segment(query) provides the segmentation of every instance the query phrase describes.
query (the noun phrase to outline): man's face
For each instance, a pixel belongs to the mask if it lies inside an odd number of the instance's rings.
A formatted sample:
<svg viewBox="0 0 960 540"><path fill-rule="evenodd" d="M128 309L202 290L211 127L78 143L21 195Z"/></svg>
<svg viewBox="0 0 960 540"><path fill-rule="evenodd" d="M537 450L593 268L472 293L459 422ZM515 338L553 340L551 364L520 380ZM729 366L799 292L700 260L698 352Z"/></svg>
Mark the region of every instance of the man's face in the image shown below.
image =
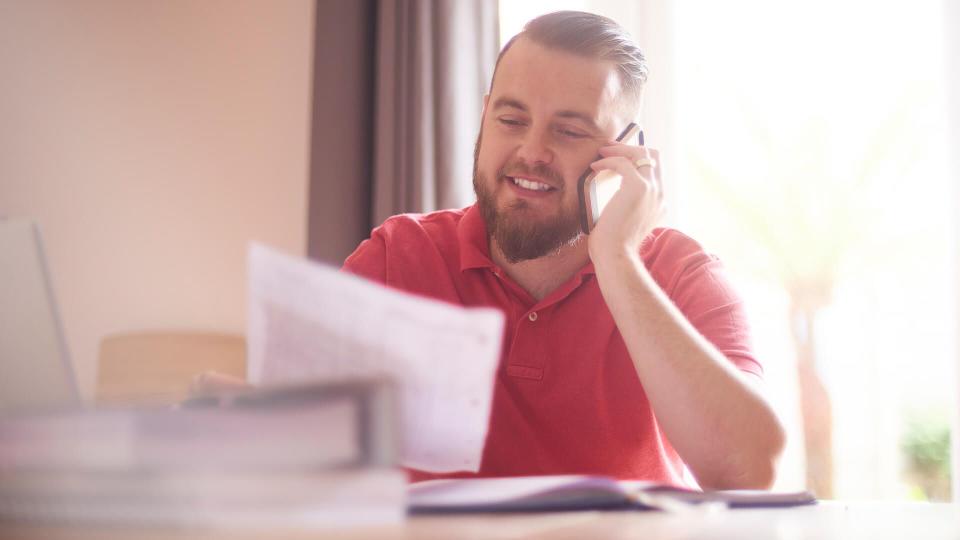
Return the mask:
<svg viewBox="0 0 960 540"><path fill-rule="evenodd" d="M580 238L578 208L577 182L604 142L613 139L628 120L622 117L619 78L612 64L548 48L523 38L516 40L500 62L491 93L486 99L481 128L475 152L474 187L488 230L508 261L514 262L543 257Z"/></svg>

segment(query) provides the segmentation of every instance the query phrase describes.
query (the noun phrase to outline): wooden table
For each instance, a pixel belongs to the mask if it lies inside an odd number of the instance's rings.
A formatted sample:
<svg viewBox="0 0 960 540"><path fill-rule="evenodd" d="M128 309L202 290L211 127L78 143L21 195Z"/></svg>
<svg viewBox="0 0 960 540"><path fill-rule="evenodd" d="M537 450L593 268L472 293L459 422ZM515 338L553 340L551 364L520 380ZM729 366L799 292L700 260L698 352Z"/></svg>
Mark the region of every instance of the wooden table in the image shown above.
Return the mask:
<svg viewBox="0 0 960 540"><path fill-rule="evenodd" d="M68 538L96 540L223 539L268 538L272 540L332 538L355 539L509 539L520 538L553 539L639 538L648 539L780 539L784 540L877 539L914 539L921 540L960 539L960 505L950 504L867 502L848 503L823 502L814 506L778 509L741 509L670 514L661 512L578 512L523 514L488 514L433 516L413 516L400 526L342 530L263 530L259 531L142 529L114 526L56 526L36 524L0 524L0 537L4 540L21 538L53 540Z"/></svg>

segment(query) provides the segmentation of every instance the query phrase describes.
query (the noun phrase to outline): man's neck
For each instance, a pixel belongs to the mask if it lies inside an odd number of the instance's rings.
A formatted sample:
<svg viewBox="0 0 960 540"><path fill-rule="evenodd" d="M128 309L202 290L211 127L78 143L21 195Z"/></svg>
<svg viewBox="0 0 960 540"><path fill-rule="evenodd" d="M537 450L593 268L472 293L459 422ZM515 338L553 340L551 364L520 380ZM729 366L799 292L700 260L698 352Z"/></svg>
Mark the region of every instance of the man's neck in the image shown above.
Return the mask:
<svg viewBox="0 0 960 540"><path fill-rule="evenodd" d="M587 246L586 238L581 238L573 244L564 246L557 252L539 258L512 263L506 259L495 240L491 238L489 242L492 260L500 267L517 283L537 300L541 300L574 275L590 261Z"/></svg>

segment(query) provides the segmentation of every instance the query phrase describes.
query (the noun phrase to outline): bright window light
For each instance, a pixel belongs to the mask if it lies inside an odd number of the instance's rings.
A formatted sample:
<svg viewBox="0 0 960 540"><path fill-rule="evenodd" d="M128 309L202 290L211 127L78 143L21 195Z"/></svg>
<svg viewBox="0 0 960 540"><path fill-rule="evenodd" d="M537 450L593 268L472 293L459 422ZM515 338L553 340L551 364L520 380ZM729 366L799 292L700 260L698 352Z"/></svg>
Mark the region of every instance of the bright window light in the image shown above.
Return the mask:
<svg viewBox="0 0 960 540"><path fill-rule="evenodd" d="M804 2L647 0L639 6L669 6L669 30L656 40L637 38L657 58L671 61L669 82L657 81L658 65L651 66L651 84L668 84L672 103L667 104L674 167L667 185L674 185L674 224L723 258L748 305L771 396L788 425L792 440L781 466L777 488L813 487L824 498L950 500L949 427L957 383L955 219L949 160L942 2L931 0L908 3L810 0ZM501 33L505 41L534 16L559 9L582 9L612 16L633 32L657 22L619 19L639 16L643 9L624 10L617 1L585 0L577 2L501 2Z"/></svg>

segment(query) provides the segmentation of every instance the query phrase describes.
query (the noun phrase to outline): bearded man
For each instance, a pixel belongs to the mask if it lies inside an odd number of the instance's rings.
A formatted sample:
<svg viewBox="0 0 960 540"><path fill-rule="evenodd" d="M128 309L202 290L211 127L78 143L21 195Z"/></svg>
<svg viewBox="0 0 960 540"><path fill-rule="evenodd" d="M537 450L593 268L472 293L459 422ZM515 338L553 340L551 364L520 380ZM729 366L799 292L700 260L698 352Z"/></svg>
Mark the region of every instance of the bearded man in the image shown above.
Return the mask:
<svg viewBox="0 0 960 540"><path fill-rule="evenodd" d="M769 488L784 444L784 430L762 392L762 366L752 351L744 309L717 259L679 231L655 227L663 205L657 150L612 139L638 116L647 70L643 54L626 32L610 19L586 13L560 12L533 19L501 52L483 109L481 131L477 138L473 182L478 202L465 209L390 217L344 263L345 270L403 290L462 305L496 307L506 314L505 338L496 383L489 431L478 476L590 473L686 486L688 470L703 489ZM577 181L586 168L620 174L623 182L589 235L580 232ZM415 480L442 476L413 471Z"/></svg>

